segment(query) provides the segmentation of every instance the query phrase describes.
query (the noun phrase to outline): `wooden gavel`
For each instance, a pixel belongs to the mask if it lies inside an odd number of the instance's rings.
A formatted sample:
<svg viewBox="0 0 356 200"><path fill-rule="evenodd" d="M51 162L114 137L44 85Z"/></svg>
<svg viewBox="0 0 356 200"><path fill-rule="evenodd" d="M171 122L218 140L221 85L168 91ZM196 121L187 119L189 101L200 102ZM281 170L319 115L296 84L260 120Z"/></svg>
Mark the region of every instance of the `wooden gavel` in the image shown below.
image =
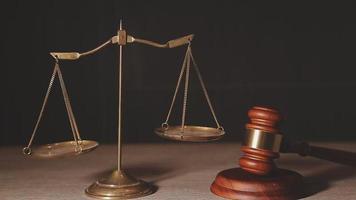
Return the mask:
<svg viewBox="0 0 356 200"><path fill-rule="evenodd" d="M303 156L311 156L347 165L356 166L356 153L313 146L303 142L292 142L285 137L277 127L278 122L282 119L277 110L269 108L256 106L249 110L248 115L251 121L245 125L247 130L241 149L243 154L239 161L240 168L237 167L223 170L218 173L210 188L211 192L217 195L228 199L251 200L260 200L264 199L277 200L293 200L305 197L305 186L304 177L297 172L286 169L277 168L273 160L278 158L280 153L297 153Z"/></svg>
<svg viewBox="0 0 356 200"><path fill-rule="evenodd" d="M277 125L281 118L280 114L276 110L269 108L255 106L247 113L251 121L246 124L247 133L242 145L241 149L244 154L239 160L239 164L242 169L251 173L259 175L267 175L277 168L273 160L279 157L279 153L297 153L302 156L311 156L330 161L347 165L356 166L356 153L314 146L310 145L305 142L295 142L287 140L278 129Z"/></svg>

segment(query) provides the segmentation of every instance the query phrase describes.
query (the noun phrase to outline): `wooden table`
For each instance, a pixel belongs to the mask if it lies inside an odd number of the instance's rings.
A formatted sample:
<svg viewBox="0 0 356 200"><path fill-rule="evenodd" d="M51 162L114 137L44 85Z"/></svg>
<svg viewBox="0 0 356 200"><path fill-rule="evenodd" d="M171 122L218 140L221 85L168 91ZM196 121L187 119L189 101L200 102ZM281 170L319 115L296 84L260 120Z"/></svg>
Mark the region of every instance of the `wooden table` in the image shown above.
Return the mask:
<svg viewBox="0 0 356 200"><path fill-rule="evenodd" d="M221 199L210 192L209 188L217 173L221 170L237 166L237 161L240 155L240 145L236 143L208 143L204 144L184 143L159 144L128 144L124 146L124 166L130 174L150 182L159 188L155 193L141 199L186 200L191 199L198 200ZM20 147L0 147L0 200L15 199L32 199L37 200L60 199L91 199L84 194L84 189L97 179L107 174L116 167L116 145L101 145L96 151L80 156L54 160L38 160L26 158L22 155ZM356 199L356 169L312 158L305 158L295 155L283 155L277 162L279 167L295 170L304 175L310 195L307 199L316 199L320 200L343 199L347 200ZM312 143L321 146L337 148L345 150L356 151L356 143L337 142L339 143Z"/></svg>

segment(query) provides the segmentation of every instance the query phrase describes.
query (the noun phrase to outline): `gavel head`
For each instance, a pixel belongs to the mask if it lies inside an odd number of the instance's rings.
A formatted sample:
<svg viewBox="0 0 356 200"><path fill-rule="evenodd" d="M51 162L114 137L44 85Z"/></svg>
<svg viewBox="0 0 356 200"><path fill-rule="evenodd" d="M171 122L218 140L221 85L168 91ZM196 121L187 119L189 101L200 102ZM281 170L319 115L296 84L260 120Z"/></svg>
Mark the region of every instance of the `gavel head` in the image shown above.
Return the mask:
<svg viewBox="0 0 356 200"><path fill-rule="evenodd" d="M272 172L276 167L273 160L279 157L279 150L281 143L282 135L276 127L277 123L281 120L281 115L275 110L270 108L262 107L258 107L256 106L249 110L248 115L251 121L245 125L247 130L246 135L242 145L241 150L245 154L239 159L239 164L241 168L251 173L259 175L266 175Z"/></svg>

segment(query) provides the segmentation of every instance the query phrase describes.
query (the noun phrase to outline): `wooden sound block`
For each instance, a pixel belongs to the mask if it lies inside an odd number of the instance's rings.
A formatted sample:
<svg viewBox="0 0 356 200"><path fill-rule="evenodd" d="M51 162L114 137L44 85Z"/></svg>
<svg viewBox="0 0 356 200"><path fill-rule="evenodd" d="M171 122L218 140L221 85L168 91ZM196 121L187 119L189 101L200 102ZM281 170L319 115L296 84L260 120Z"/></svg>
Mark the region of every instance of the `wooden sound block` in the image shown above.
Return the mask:
<svg viewBox="0 0 356 200"><path fill-rule="evenodd" d="M296 172L283 169L277 169L270 174L265 176L261 176L252 174L247 172L240 168L232 168L220 172L217 176L210 189L213 193L217 195L228 199L251 200L294 200L302 197L303 187L303 176Z"/></svg>

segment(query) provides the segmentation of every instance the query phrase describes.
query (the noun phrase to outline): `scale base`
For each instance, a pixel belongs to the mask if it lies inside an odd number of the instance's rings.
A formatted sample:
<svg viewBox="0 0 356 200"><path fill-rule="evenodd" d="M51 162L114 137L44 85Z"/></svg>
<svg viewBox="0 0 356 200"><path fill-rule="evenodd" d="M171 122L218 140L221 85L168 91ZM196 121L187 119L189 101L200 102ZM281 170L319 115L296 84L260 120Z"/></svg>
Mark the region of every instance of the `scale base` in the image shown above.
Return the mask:
<svg viewBox="0 0 356 200"><path fill-rule="evenodd" d="M247 172L240 168L232 168L219 172L215 180L212 184L210 189L213 193L217 195L228 199L251 200L293 200L298 199L302 197L303 187L303 176L296 172L283 169L278 169L270 175L264 176L255 175Z"/></svg>
<svg viewBox="0 0 356 200"><path fill-rule="evenodd" d="M108 200L115 199L127 199L136 198L148 195L154 193L154 188L146 182L137 179L128 175L122 170L118 171L114 170L110 176L97 181L88 187L85 191L86 194L91 197Z"/></svg>

